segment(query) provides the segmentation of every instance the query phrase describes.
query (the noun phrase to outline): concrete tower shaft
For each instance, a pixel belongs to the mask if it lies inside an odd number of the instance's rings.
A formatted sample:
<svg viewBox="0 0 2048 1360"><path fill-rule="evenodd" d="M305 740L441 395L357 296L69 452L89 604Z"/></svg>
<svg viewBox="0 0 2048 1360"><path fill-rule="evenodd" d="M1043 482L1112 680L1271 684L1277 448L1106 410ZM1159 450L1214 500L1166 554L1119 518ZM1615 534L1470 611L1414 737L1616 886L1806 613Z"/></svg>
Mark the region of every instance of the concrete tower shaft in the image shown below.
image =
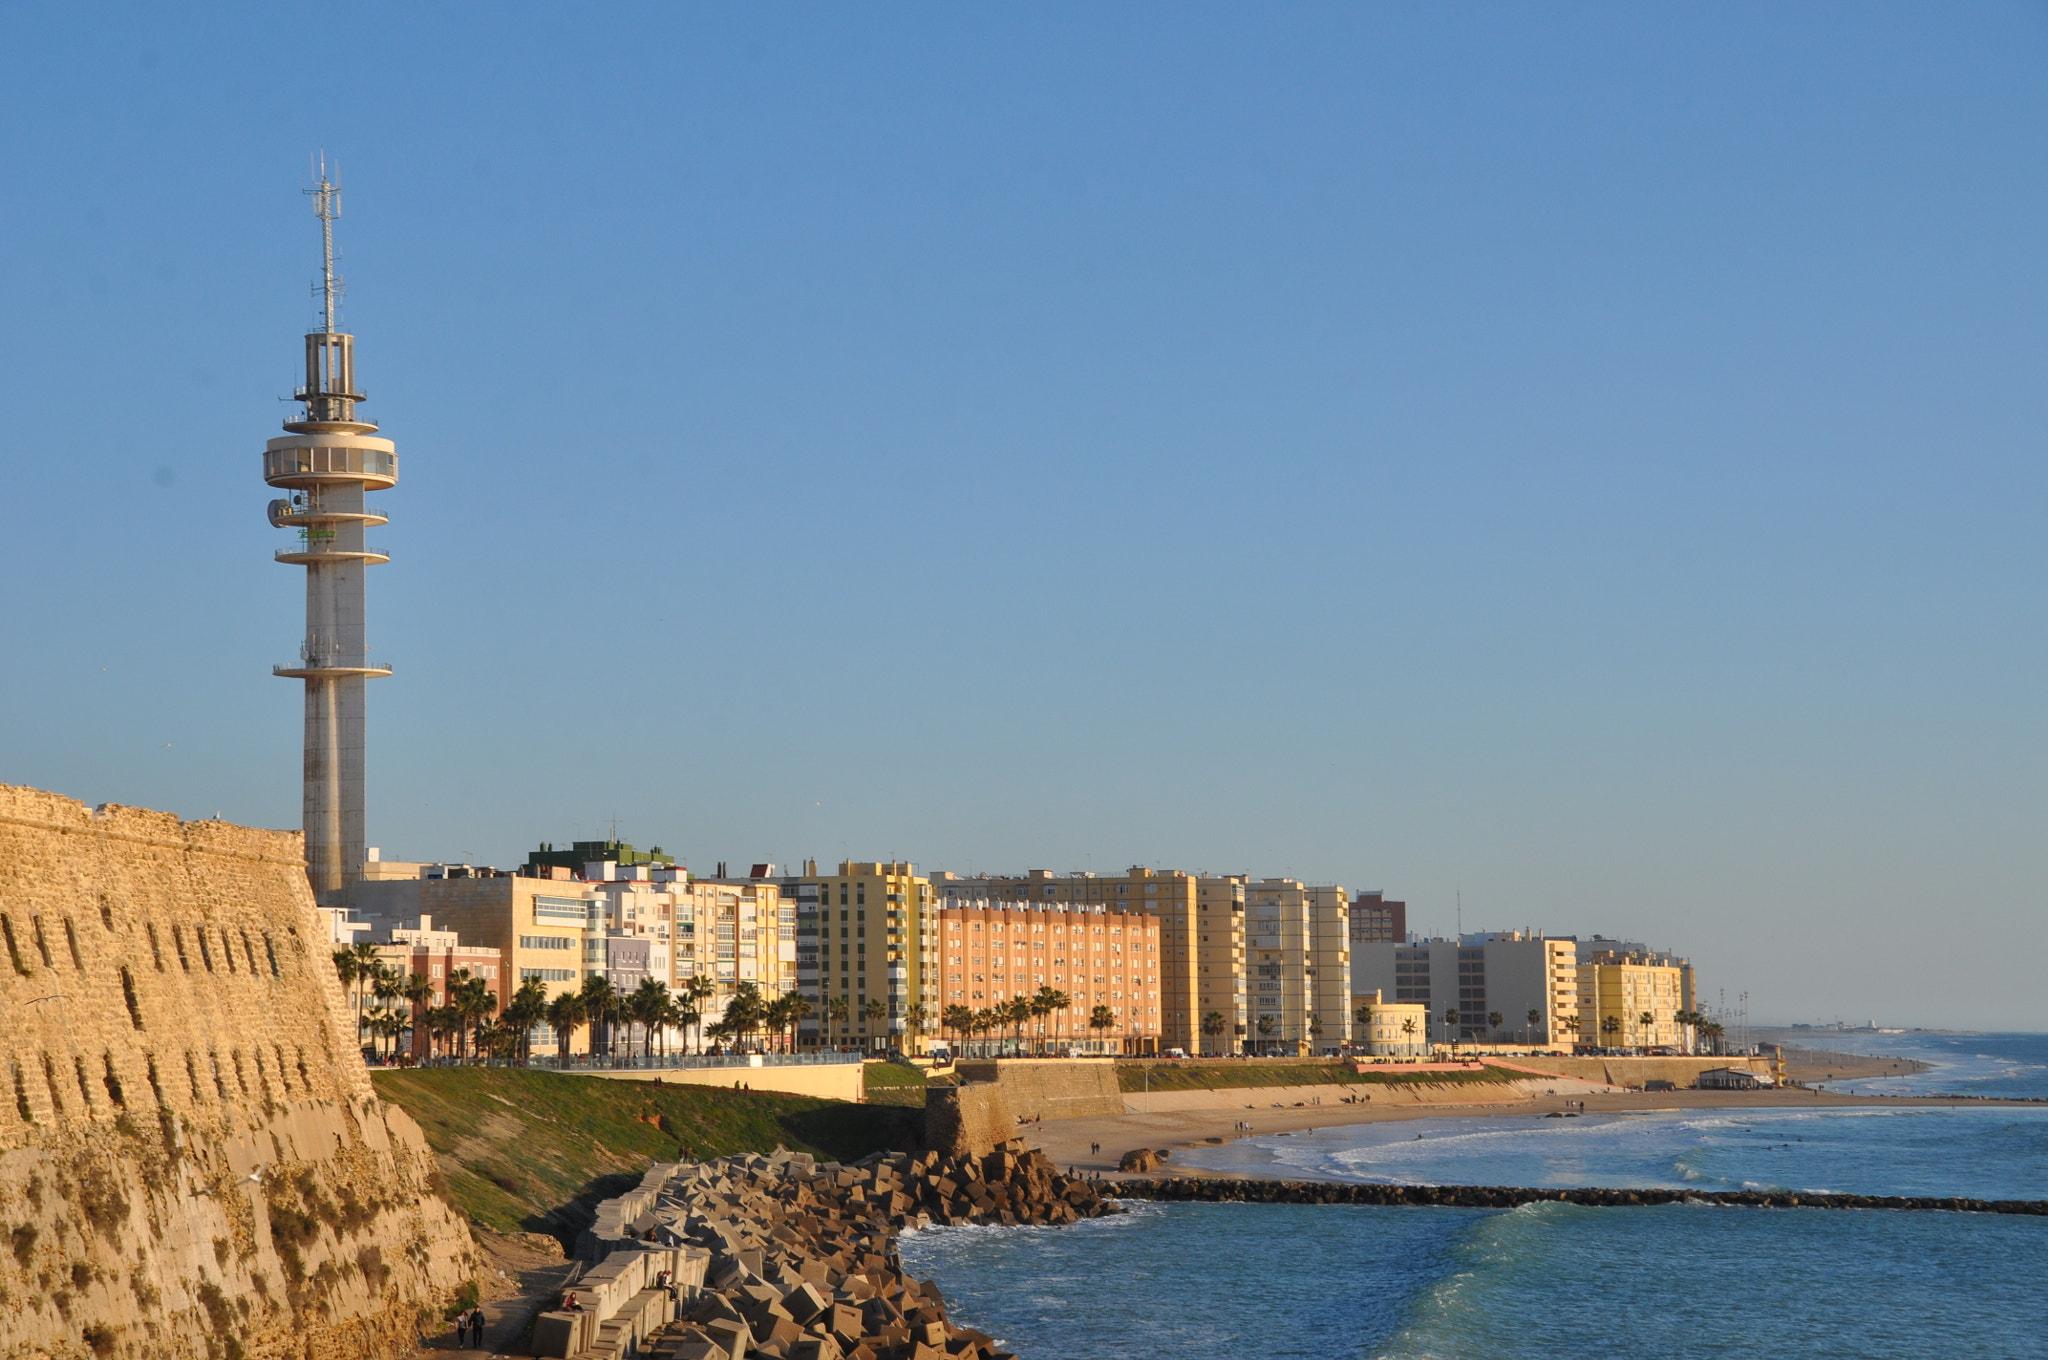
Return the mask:
<svg viewBox="0 0 2048 1360"><path fill-rule="evenodd" d="M392 672L388 663L370 661L365 634L365 567L390 560L386 552L365 542L366 529L389 522L383 510L367 503L366 493L395 486L399 472L394 443L373 436L378 426L356 419L355 406L365 399L354 379L353 336L334 330L340 285L334 273L332 231L340 210L339 189L327 180L324 167L314 194L323 229L323 296L325 329L305 336L306 382L293 394L306 410L283 424L289 435L268 441L264 455L264 480L291 493L269 504L270 523L297 532L298 544L274 554L276 561L306 568L306 626L298 664L273 667L273 673L305 683L305 715L302 807L309 880L324 902L353 882L365 857L365 681Z"/></svg>

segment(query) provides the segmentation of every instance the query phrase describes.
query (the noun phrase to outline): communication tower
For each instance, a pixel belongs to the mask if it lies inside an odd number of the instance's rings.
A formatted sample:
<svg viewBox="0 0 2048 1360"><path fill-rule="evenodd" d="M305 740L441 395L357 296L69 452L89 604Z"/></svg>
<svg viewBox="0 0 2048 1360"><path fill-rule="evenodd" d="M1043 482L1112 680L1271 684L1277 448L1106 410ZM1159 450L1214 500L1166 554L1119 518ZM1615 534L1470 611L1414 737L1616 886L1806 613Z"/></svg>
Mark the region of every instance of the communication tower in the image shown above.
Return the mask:
<svg viewBox="0 0 2048 1360"><path fill-rule="evenodd" d="M389 489L399 477L394 443L374 436L378 426L357 418L355 406L366 399L355 379L352 336L335 329L342 285L335 273L333 227L341 212L340 188L330 180L323 156L311 195L323 228L323 273L314 290L322 303L323 327L305 336L305 380L292 397L304 412L282 423L289 435L266 442L263 478L289 494L268 504L271 525L295 532L297 544L274 553L275 561L306 568L306 626L297 664L273 666L273 674L304 682L303 823L310 883L321 903L330 905L357 877L365 856L365 681L392 673L389 663L370 661L365 636L365 567L389 561L388 553L365 542L366 529L389 522L384 509L366 503L367 492Z"/></svg>

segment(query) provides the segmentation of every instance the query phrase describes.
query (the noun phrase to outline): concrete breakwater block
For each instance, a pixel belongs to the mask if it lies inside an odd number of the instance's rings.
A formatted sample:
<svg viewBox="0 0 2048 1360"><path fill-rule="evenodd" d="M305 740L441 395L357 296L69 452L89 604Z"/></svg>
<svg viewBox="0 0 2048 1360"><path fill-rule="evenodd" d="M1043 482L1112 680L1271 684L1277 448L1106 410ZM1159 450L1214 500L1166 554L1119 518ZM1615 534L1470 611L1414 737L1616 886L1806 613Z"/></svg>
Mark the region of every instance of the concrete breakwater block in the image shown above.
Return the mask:
<svg viewBox="0 0 2048 1360"><path fill-rule="evenodd" d="M583 1278L586 1283L626 1278L636 1251L694 1253L704 1270L687 1283L673 1276L674 1315L649 1328L643 1306L614 1307L609 1293L590 1296L595 1332L586 1338L582 1327L550 1330L547 1354L578 1355L552 1347L581 1343L598 1355L613 1347L676 1360L739 1360L748 1355L795 1360L1008 1360L987 1335L951 1323L938 1287L905 1276L897 1250L898 1232L931 1224L1063 1224L1122 1210L1084 1181L1061 1174L1043 1155L1010 1138L981 1156L927 1153L875 1155L849 1167L778 1154L679 1166L659 1186L650 1206L637 1203L646 1184L620 1199L635 1201L632 1217L608 1204L600 1216L642 1236L609 1254ZM643 1265L641 1275L660 1282L662 1271ZM593 1248L606 1239L595 1232L585 1240Z"/></svg>

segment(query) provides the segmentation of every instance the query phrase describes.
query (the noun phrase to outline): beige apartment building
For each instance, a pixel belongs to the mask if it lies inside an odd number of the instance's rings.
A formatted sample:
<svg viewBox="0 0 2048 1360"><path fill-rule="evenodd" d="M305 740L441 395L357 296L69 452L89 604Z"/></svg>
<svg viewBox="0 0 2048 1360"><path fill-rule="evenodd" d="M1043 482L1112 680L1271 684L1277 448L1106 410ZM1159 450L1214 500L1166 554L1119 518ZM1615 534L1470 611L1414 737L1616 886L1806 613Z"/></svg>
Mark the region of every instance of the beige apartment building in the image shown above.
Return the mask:
<svg viewBox="0 0 2048 1360"><path fill-rule="evenodd" d="M1426 1056L1430 1051L1427 1007L1417 1003L1386 1001L1379 990L1353 995L1353 1045L1373 1057L1403 1057ZM1361 1021L1356 1018L1361 1011L1367 1018Z"/></svg>
<svg viewBox="0 0 2048 1360"><path fill-rule="evenodd" d="M955 1005L980 1012L1019 998L1030 1000L1046 987L1066 995L1068 1006L1028 1021L1020 1034L1012 1024L982 1036L953 1034L955 1040L1021 1040L1028 1049L1094 1055L1147 1055L1159 1052L1159 960L1163 931L1161 917L1145 912L1106 911L1065 905L968 899L957 894L938 910L941 975L941 1019ZM1098 1008L1106 1008L1109 1025L1094 1024Z"/></svg>
<svg viewBox="0 0 2048 1360"><path fill-rule="evenodd" d="M1310 944L1309 979L1310 1034L1317 1052L1334 1049L1349 1042L1352 1035L1352 974L1350 962L1350 924L1351 900L1344 887L1332 886L1308 886Z"/></svg>
<svg viewBox="0 0 2048 1360"><path fill-rule="evenodd" d="M932 883L907 862L844 861L834 875L818 875L812 862L798 881L799 900L808 919L811 899L802 895L804 885L816 889L816 1013L805 1023L806 1036L820 1036L828 1043L856 1041L864 1045L912 1047L914 1028L929 1034L935 1028L940 1002L937 964L937 902ZM844 1001L847 1013L843 1021L831 1018L833 1002ZM795 927L797 902L791 904L790 924ZM879 1003L879 1014L871 1016L868 1009ZM794 938L790 964L796 968Z"/></svg>
<svg viewBox="0 0 2048 1360"><path fill-rule="evenodd" d="M1247 990L1245 912L1248 876L1201 877L1196 881L1197 905L1194 933L1193 1015L1187 1018L1175 1017L1179 1028L1187 1028L1187 1019L1192 1019L1193 1043L1174 1045L1205 1056L1227 1056L1245 1053L1252 1022Z"/></svg>
<svg viewBox="0 0 2048 1360"><path fill-rule="evenodd" d="M1689 965L1655 954L1599 950L1579 962L1576 969L1578 1041L1587 1046L1642 1048L1682 1046L1685 1037L1676 1016L1688 1009Z"/></svg>

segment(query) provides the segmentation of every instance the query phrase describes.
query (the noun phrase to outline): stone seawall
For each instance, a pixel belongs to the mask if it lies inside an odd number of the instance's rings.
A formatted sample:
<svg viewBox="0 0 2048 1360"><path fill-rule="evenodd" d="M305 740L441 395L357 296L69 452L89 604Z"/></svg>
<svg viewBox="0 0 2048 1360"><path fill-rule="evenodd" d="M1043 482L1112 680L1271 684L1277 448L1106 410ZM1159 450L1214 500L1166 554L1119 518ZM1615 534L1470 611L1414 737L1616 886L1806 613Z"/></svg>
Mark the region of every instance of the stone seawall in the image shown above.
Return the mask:
<svg viewBox="0 0 2048 1360"><path fill-rule="evenodd" d="M787 1152L651 1168L635 1191L600 1205L595 1226L578 1247L587 1260L601 1255L611 1294L578 1297L579 1310L542 1313L534 1330L539 1353L578 1360L620 1360L639 1354L662 1360L741 1360L750 1354L783 1360L992 1360L1002 1355L986 1334L950 1323L938 1286L904 1276L897 1247L898 1232L934 1223L1063 1224L1119 1210L1083 1181L1062 1176L1045 1158L1014 1139L982 1158L952 1158L935 1152L878 1154L849 1167ZM636 1251L658 1256L671 1286L666 1301L637 1292L652 1262L634 1268Z"/></svg>
<svg viewBox="0 0 2048 1360"><path fill-rule="evenodd" d="M1213 1177L1124 1180L1106 1189L1118 1198L1174 1202L1224 1202L1446 1207L1506 1209L1532 1203L1555 1202L1596 1207L1636 1207L1682 1203L1774 1208L1868 1209L1976 1212L2048 1217L2048 1201L1878 1196L1799 1192L1719 1192L1655 1189L1546 1188L1470 1186L1421 1186L1261 1180Z"/></svg>
<svg viewBox="0 0 2048 1360"><path fill-rule="evenodd" d="M1013 1118L1050 1120L1121 1115L1126 1110L1114 1059L1008 1059L960 1061L955 1068L963 1082L998 1086Z"/></svg>
<svg viewBox="0 0 2048 1360"><path fill-rule="evenodd" d="M300 836L111 806L97 809L39 790L0 786L0 1159L0 1228L12 1250L0 1255L0 1358L120 1356L199 1360L338 1360L411 1354L418 1311L438 1305L478 1268L472 1237L441 1195L432 1154L409 1116L377 1100L355 1046L354 1028L304 876Z"/></svg>

